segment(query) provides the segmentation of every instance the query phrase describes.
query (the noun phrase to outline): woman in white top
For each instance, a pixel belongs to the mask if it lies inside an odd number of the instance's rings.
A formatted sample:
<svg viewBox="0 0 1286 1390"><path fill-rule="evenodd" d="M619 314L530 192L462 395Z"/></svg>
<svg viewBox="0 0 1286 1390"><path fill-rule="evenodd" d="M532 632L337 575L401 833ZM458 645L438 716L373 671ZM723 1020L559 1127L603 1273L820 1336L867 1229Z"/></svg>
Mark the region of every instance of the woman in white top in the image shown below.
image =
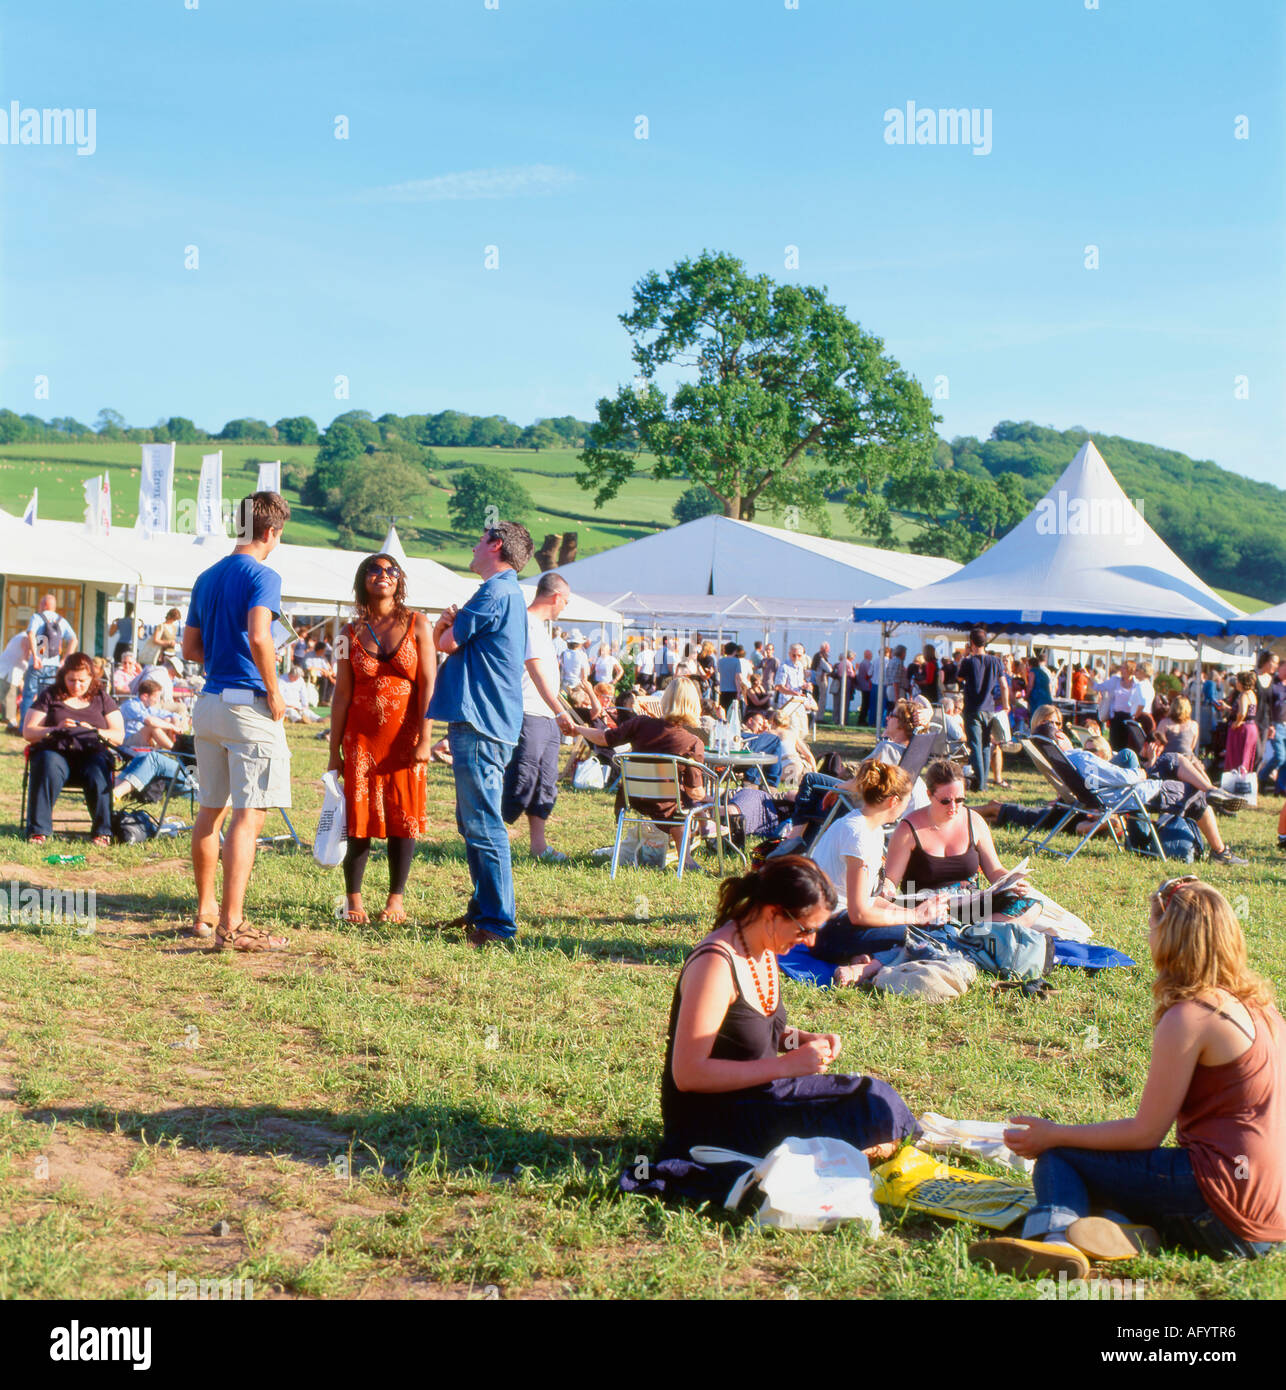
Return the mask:
<svg viewBox="0 0 1286 1390"><path fill-rule="evenodd" d="M899 819L905 813L911 792L910 778L900 768L870 759L860 765L855 777L844 789L859 808L830 825L811 850L814 862L827 873L837 890L838 910L823 926L811 951L816 958L832 963L847 963L851 968L837 972L836 984L857 983L874 969L870 953L903 945L908 924L922 925L945 920L945 909L937 899L927 899L910 909L896 906L886 897L877 896L883 874L884 826Z"/></svg>
<svg viewBox="0 0 1286 1390"><path fill-rule="evenodd" d="M593 670L595 684L610 683L614 686L623 674L623 668L620 662L612 653L610 648L606 643L599 647Z"/></svg>

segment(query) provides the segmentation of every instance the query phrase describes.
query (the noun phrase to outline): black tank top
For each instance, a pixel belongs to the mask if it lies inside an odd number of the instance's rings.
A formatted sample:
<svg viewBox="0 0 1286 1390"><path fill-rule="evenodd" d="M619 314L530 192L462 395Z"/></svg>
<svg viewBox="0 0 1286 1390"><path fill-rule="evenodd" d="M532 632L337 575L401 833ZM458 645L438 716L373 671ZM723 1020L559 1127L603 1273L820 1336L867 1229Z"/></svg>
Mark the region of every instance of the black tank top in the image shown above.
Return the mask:
<svg viewBox="0 0 1286 1390"><path fill-rule="evenodd" d="M716 953L726 960L732 973L736 996L727 1009L710 1054L713 1059L740 1061L760 1060L777 1056L786 1026L785 1002L779 997L775 1011L768 1016L751 1006L743 994L730 949L722 943L709 943L695 948L686 959L674 992L669 1020L667 1046L661 1092L662 1117L668 1134L687 1128L687 1118L691 1111L709 1105L711 1094L680 1091L673 1081L672 1068L675 1036L681 1000L680 985L688 965L701 955Z"/></svg>
<svg viewBox="0 0 1286 1390"><path fill-rule="evenodd" d="M914 826L908 822L915 844L908 858L903 885L914 884L915 890L933 890L943 886L974 878L980 867L979 853L974 841L972 815L966 808L969 840L965 851L952 855L931 855L921 845Z"/></svg>

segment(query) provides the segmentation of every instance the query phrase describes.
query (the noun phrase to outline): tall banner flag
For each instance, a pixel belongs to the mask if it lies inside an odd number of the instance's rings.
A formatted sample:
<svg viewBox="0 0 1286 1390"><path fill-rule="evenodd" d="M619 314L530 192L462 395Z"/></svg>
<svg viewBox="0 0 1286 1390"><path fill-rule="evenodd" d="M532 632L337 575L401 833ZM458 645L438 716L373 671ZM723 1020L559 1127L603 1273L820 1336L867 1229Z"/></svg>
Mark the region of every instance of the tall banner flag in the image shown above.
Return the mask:
<svg viewBox="0 0 1286 1390"><path fill-rule="evenodd" d="M147 535L172 531L172 494L175 454L175 443L141 445L142 456L141 465L138 527Z"/></svg>
<svg viewBox="0 0 1286 1390"><path fill-rule="evenodd" d="M34 488L32 496L23 513L22 521L28 525L34 526L37 520L38 496L38 488Z"/></svg>
<svg viewBox="0 0 1286 1390"><path fill-rule="evenodd" d="M197 500L197 536L225 535L222 511L222 456L221 451L203 456Z"/></svg>
<svg viewBox="0 0 1286 1390"><path fill-rule="evenodd" d="M102 478L101 487L99 493L99 513L98 528L101 534L110 536L112 520L112 508L110 475L104 474Z"/></svg>
<svg viewBox="0 0 1286 1390"><path fill-rule="evenodd" d="M102 482L101 475L84 480L83 485L85 502L84 519L87 532L92 535L97 534L100 526L101 516L101 503L100 499Z"/></svg>
<svg viewBox="0 0 1286 1390"><path fill-rule="evenodd" d="M268 491L280 494L281 490L281 460L269 462L261 462L259 466L257 491Z"/></svg>

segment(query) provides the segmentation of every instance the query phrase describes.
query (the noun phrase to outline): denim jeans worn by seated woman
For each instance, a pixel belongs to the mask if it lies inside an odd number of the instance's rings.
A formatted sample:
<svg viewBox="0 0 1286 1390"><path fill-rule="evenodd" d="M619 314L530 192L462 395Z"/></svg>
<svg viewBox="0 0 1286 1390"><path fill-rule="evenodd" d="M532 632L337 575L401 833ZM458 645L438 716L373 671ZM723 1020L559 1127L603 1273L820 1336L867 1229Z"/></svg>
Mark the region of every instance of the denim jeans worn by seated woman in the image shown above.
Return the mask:
<svg viewBox="0 0 1286 1390"><path fill-rule="evenodd" d="M1025 1219L1022 1236L1029 1239L1061 1235L1076 1218L1101 1213L1120 1220L1153 1226L1165 1244L1183 1246L1215 1257L1234 1256L1251 1259L1275 1251L1281 1243L1245 1241L1232 1233L1207 1205L1194 1175L1188 1151L1176 1147L1145 1150L1102 1151L1072 1148L1053 1148L1038 1156L1033 1180L1037 1203Z"/></svg>

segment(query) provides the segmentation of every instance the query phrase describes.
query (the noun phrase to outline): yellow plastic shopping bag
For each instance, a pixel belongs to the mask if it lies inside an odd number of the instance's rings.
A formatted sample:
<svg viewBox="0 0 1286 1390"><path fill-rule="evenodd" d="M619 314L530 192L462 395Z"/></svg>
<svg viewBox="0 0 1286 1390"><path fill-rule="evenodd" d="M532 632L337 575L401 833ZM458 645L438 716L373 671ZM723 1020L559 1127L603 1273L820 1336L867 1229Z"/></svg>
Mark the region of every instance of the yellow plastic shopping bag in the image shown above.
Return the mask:
<svg viewBox="0 0 1286 1390"><path fill-rule="evenodd" d="M907 1144L890 1160L872 1170L875 1201L890 1206L901 1207L950 1219L967 1221L1002 1231L1027 1213L1036 1203L1032 1187L947 1166L933 1156Z"/></svg>

